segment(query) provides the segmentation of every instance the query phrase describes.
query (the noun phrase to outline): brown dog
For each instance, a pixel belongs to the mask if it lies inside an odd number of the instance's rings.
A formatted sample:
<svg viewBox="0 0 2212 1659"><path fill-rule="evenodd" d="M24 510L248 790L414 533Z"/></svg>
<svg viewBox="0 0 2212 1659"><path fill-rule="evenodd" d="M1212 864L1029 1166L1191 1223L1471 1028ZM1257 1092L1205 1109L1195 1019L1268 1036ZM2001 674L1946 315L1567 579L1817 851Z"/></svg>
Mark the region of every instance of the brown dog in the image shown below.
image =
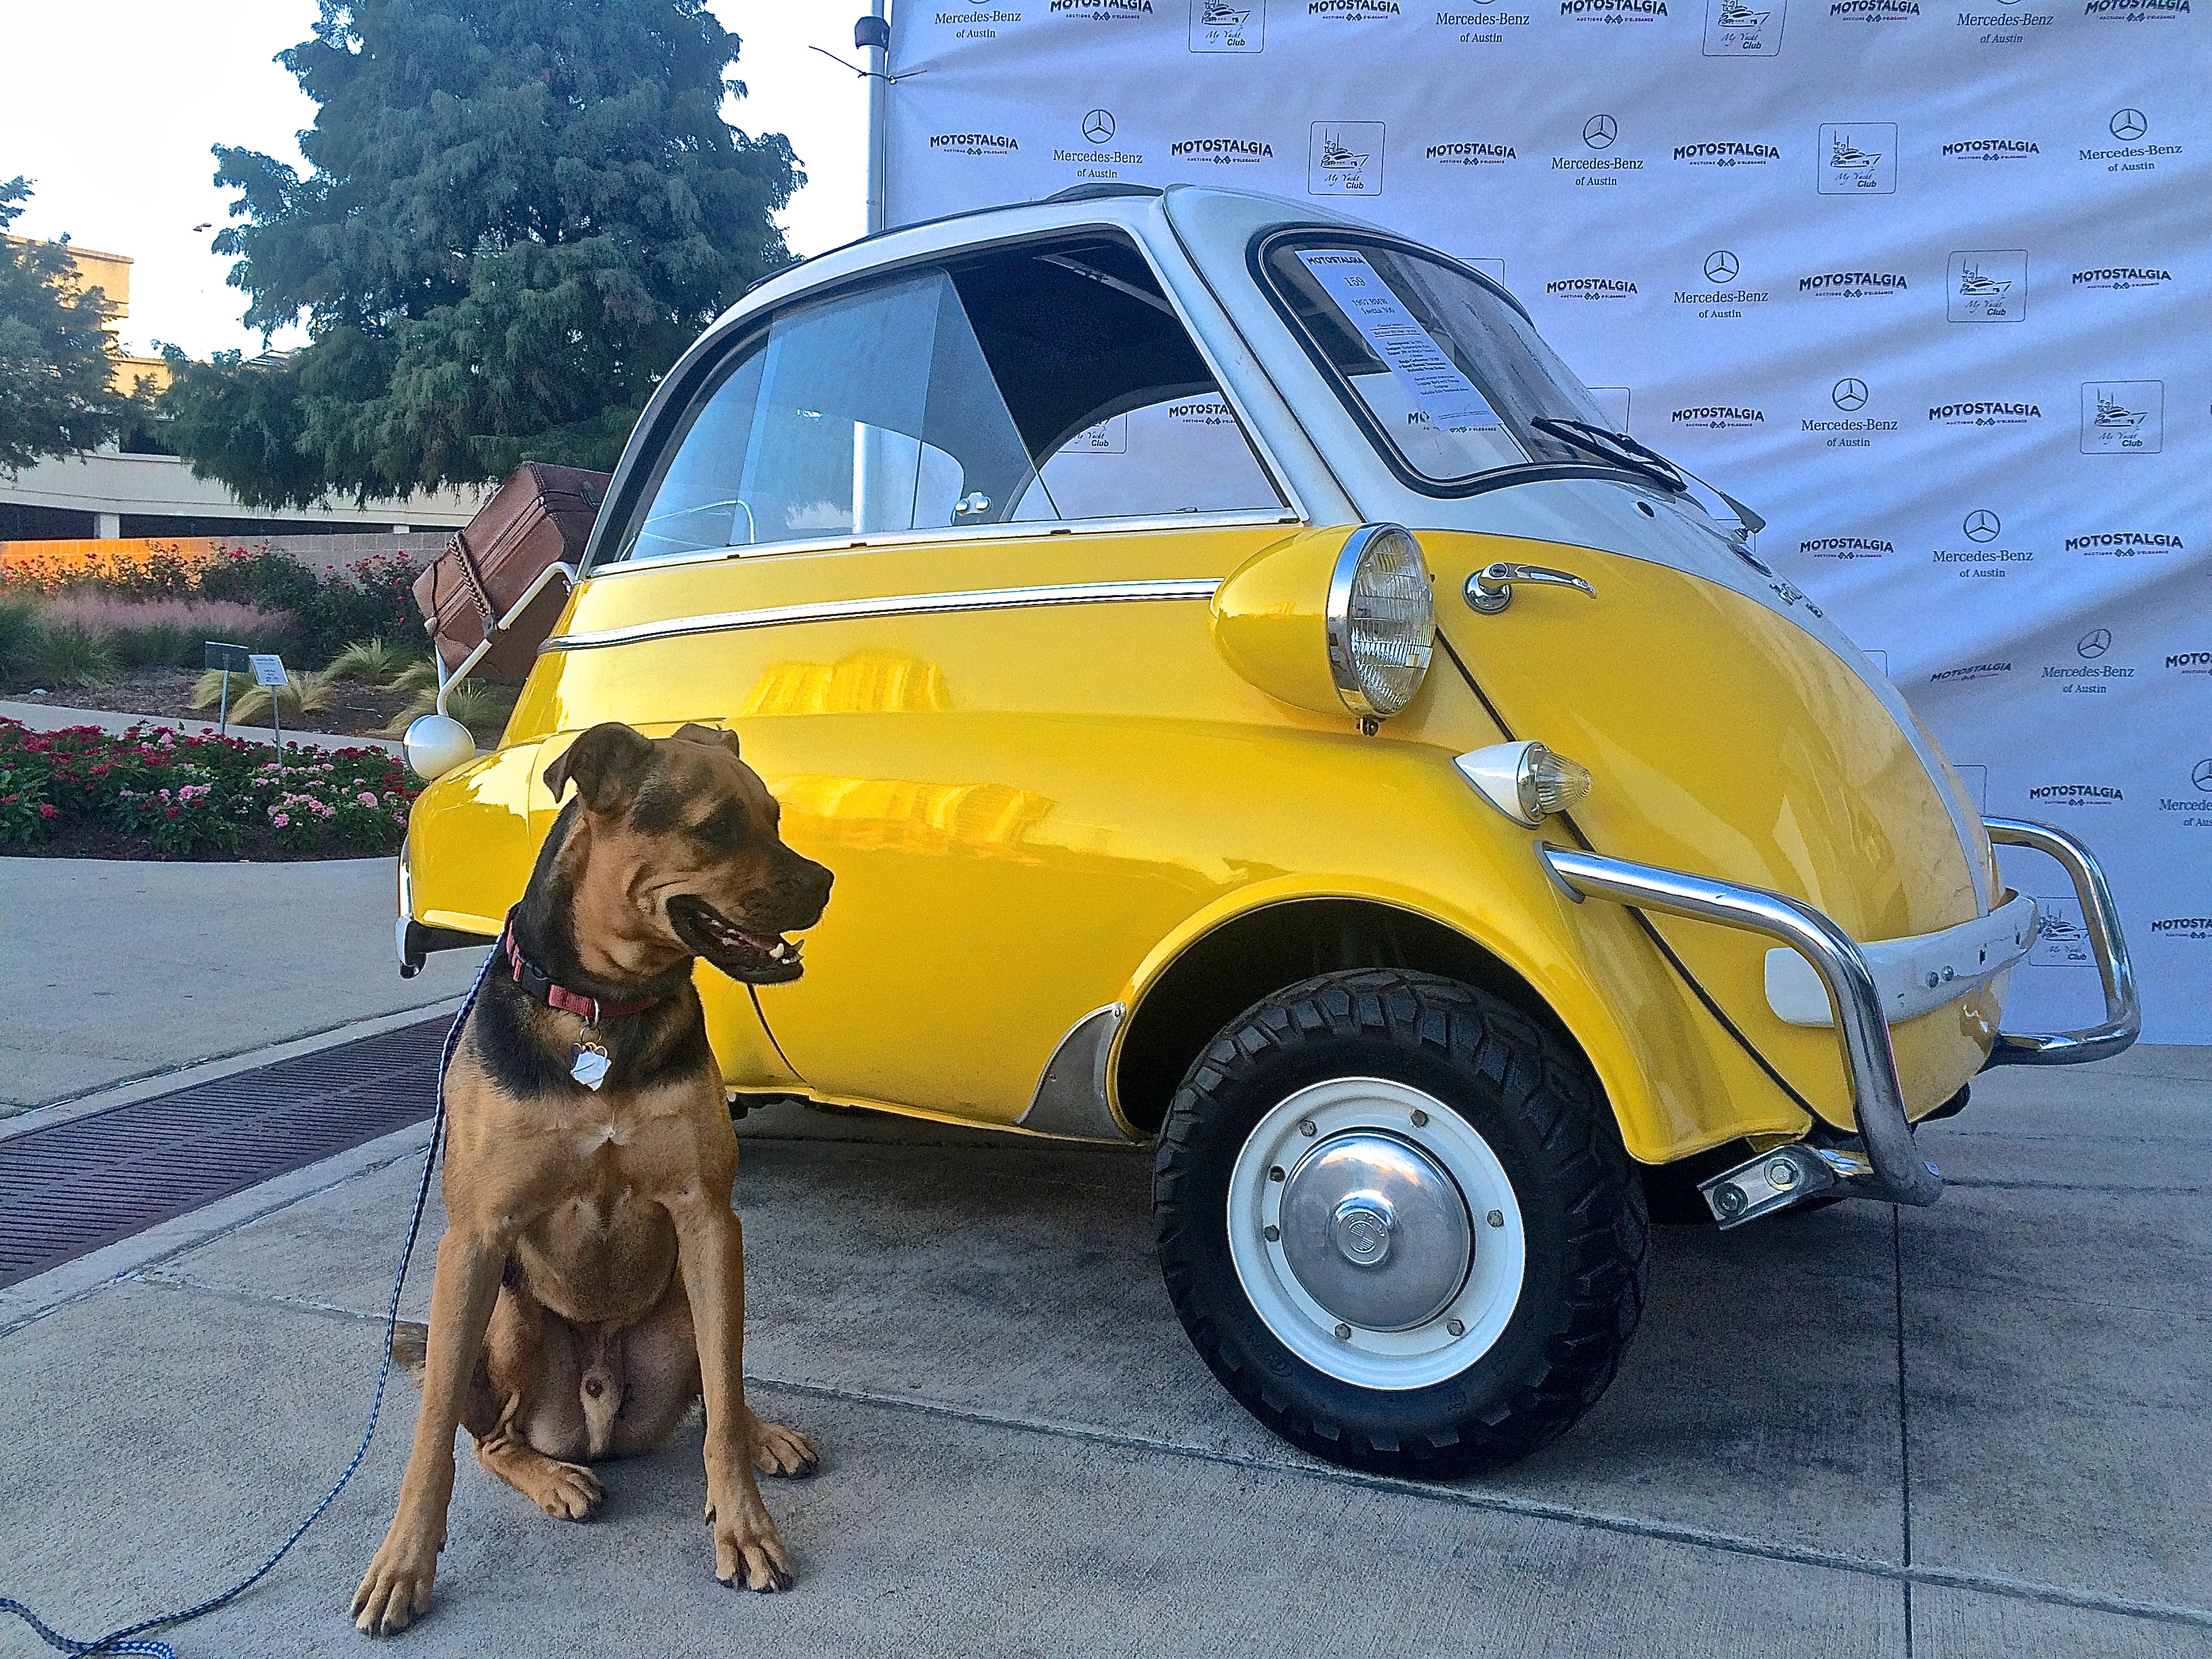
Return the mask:
<svg viewBox="0 0 2212 1659"><path fill-rule="evenodd" d="M704 1395L707 1502L719 1579L759 1591L788 1588L790 1562L758 1492L754 1473L808 1474L817 1458L805 1436L750 1414L742 1393L742 1237L730 1200L738 1152L691 974L695 956L747 982L784 983L801 974L797 949L779 936L818 921L833 878L780 842L777 805L727 733L691 725L658 742L612 722L586 731L544 774L556 800L573 784L578 797L560 812L471 1011L447 1074L446 1230L438 1249L428 1324L395 1336L394 1355L407 1362L418 1335L423 1398L395 1518L351 1604L359 1629L378 1635L400 1630L428 1606L453 1483L454 1430L467 1426L482 1464L557 1518L586 1519L604 1498L585 1461L642 1451L661 1443Z"/></svg>

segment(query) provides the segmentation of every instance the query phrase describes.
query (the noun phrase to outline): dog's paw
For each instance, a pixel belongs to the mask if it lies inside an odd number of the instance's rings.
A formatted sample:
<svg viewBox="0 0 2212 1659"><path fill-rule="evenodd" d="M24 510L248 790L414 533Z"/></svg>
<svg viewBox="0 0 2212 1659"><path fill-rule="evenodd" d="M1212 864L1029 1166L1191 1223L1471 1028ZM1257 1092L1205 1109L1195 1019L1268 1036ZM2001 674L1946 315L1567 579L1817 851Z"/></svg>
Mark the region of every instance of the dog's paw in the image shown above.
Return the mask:
<svg viewBox="0 0 2212 1659"><path fill-rule="evenodd" d="M764 1594L790 1589L794 1581L789 1558L772 1523L762 1510L750 1523L718 1522L715 1505L710 1501L707 1508L708 1522L714 1527L717 1579L726 1586Z"/></svg>
<svg viewBox="0 0 2212 1659"><path fill-rule="evenodd" d="M395 1634L429 1608L436 1564L436 1551L422 1552L388 1537L380 1547L353 1599L349 1607L358 1630L374 1638Z"/></svg>
<svg viewBox="0 0 2212 1659"><path fill-rule="evenodd" d="M761 1474L785 1478L804 1478L815 1474L819 1466L819 1455L807 1436L788 1426L753 1416L751 1462Z"/></svg>
<svg viewBox="0 0 2212 1659"><path fill-rule="evenodd" d="M552 1463L538 1491L533 1495L544 1512L553 1518L580 1522L591 1519L605 1504L605 1488L589 1468L577 1464L558 1462Z"/></svg>

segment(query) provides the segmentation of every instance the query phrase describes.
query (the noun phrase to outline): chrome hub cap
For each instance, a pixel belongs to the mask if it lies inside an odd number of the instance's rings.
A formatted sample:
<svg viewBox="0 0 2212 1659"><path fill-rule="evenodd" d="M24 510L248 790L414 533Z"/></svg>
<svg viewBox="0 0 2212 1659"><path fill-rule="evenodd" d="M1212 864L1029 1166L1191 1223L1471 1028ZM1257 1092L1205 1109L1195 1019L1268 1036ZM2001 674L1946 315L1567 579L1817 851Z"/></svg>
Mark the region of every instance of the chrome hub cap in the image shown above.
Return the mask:
<svg viewBox="0 0 2212 1659"><path fill-rule="evenodd" d="M1437 1163L1408 1141L1374 1130L1354 1130L1317 1143L1286 1176L1281 1200L1280 1244L1288 1269L1316 1301L1338 1319L1377 1330L1400 1330L1421 1324L1440 1311L1463 1284L1475 1249L1474 1231L1463 1195Z"/></svg>
<svg viewBox="0 0 2212 1659"><path fill-rule="evenodd" d="M1272 1333L1304 1362L1337 1379L1379 1390L1423 1388L1456 1375L1484 1355L1501 1335L1516 1304L1525 1268L1526 1237L1516 1196L1496 1154L1468 1121L1426 1091L1390 1080L1354 1077L1315 1085L1281 1101L1255 1124L1231 1173L1227 1221L1232 1261L1249 1302Z"/></svg>

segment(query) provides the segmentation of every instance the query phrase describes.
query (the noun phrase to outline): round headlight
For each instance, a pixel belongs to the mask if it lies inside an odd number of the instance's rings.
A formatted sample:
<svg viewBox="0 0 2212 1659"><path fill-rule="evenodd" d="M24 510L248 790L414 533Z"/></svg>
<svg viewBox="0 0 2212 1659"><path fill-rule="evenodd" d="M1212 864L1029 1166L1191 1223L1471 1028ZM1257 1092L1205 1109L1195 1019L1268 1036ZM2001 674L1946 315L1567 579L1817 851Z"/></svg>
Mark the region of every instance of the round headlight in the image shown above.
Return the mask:
<svg viewBox="0 0 2212 1659"><path fill-rule="evenodd" d="M1402 526L1364 525L1347 540L1333 571L1327 610L1327 634L1332 678L1346 705L1358 714L1382 717L1396 714L1416 696L1431 659L1435 629L1431 582L1418 541Z"/></svg>

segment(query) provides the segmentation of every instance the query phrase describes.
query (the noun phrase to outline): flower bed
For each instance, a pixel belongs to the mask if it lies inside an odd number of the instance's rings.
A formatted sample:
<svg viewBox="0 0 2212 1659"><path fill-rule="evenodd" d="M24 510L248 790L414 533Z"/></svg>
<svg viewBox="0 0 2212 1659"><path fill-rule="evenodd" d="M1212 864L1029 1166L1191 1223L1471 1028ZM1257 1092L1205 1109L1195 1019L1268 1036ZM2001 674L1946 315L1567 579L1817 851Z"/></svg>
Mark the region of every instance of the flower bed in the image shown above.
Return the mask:
<svg viewBox="0 0 2212 1659"><path fill-rule="evenodd" d="M270 745L212 735L182 736L169 729L135 726L118 736L88 726L45 733L0 719L0 852L83 857L202 860L320 858L388 854L398 850L419 783L397 757L379 748L325 750L289 744L280 757Z"/></svg>

